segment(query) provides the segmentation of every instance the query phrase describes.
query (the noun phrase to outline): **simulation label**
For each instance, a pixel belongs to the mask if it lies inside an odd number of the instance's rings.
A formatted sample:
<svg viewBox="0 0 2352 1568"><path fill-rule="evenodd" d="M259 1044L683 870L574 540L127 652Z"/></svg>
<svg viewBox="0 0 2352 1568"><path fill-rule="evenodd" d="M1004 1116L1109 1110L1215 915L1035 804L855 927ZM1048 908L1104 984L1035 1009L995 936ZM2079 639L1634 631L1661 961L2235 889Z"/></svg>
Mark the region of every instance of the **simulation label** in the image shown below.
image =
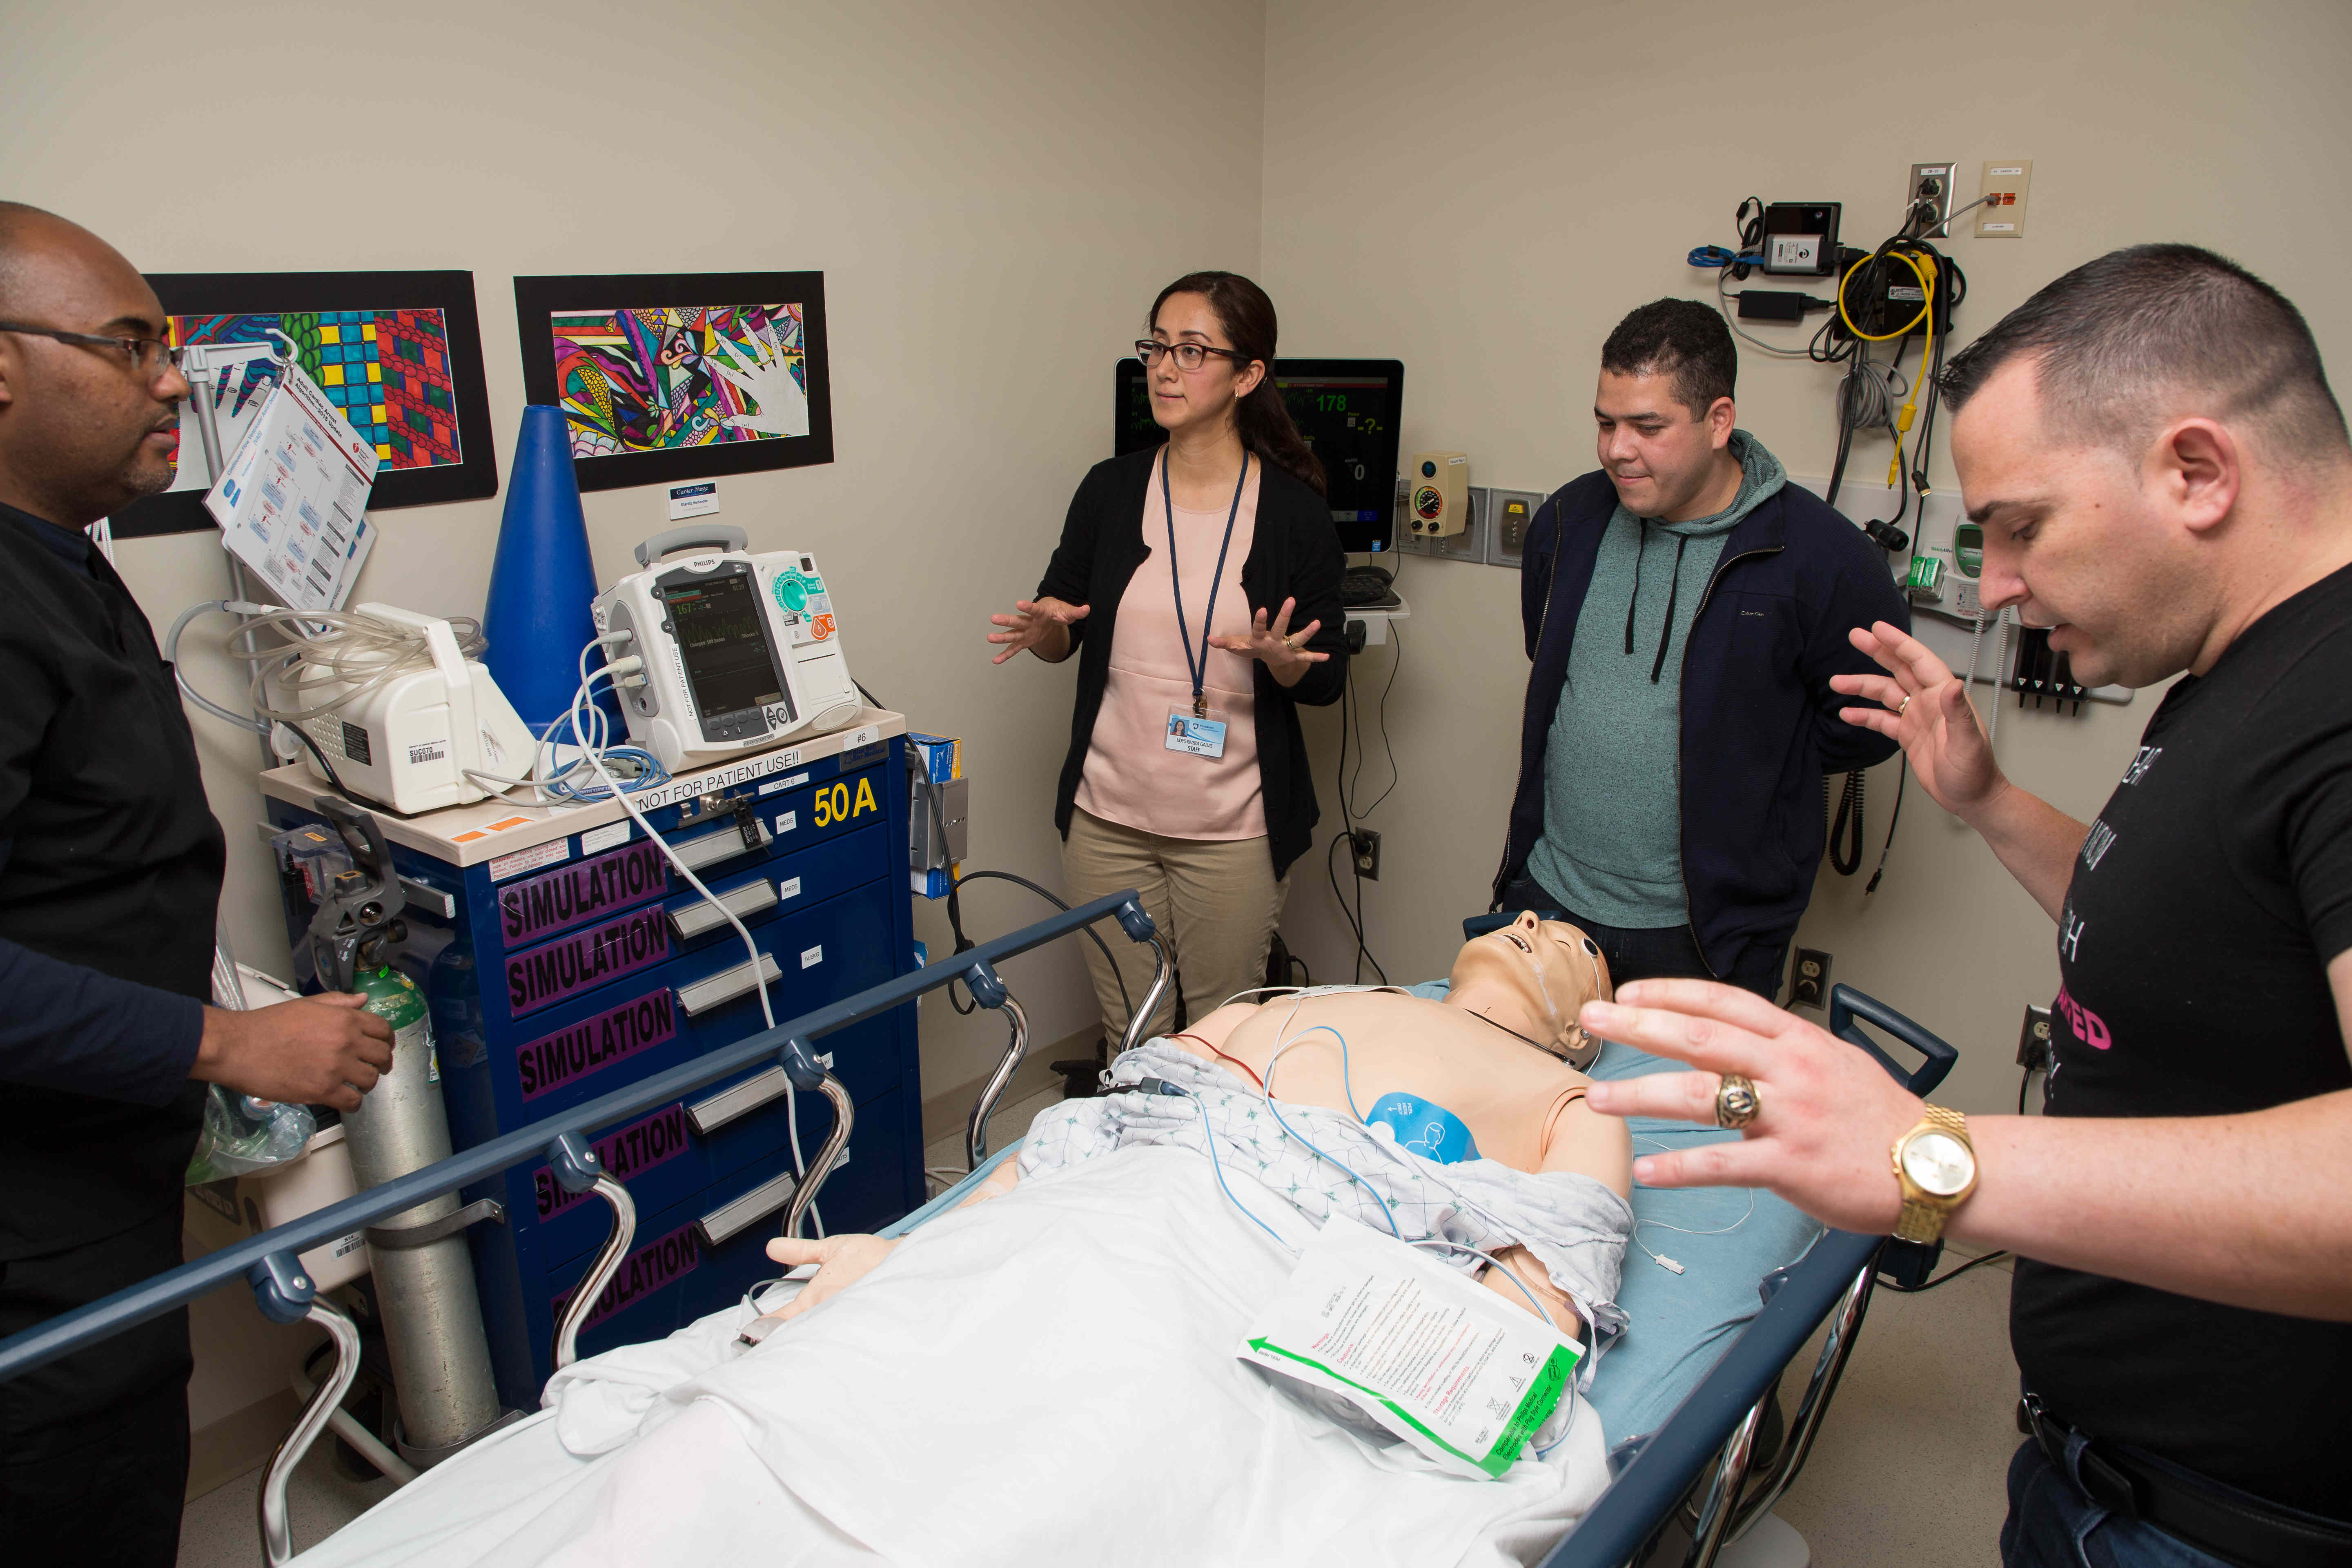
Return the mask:
<svg viewBox="0 0 2352 1568"><path fill-rule="evenodd" d="M669 925L662 910L655 906L506 960L505 967L510 1014L520 1016L659 962L669 956Z"/></svg>
<svg viewBox="0 0 2352 1568"><path fill-rule="evenodd" d="M518 1068L523 1099L529 1100L644 1049L670 1041L676 1035L676 998L670 989L663 988L518 1048Z"/></svg>
<svg viewBox="0 0 2352 1568"><path fill-rule="evenodd" d="M651 840L641 840L619 849L499 889L501 931L507 943L536 940L590 921L616 910L667 891L667 866L660 850Z"/></svg>
<svg viewBox="0 0 2352 1568"><path fill-rule="evenodd" d="M629 1126L607 1135L593 1145L593 1152L604 1173L624 1184L686 1152L688 1130L683 1102L670 1105ZM542 1221L591 1196L593 1190L573 1193L564 1188L548 1166L541 1166L533 1174L537 1215Z"/></svg>
<svg viewBox="0 0 2352 1568"><path fill-rule="evenodd" d="M653 1292L672 1284L698 1267L701 1248L691 1222L630 1254L597 1299L581 1327L584 1330L633 1305ZM568 1292L553 1300L552 1310L559 1319L571 1297Z"/></svg>

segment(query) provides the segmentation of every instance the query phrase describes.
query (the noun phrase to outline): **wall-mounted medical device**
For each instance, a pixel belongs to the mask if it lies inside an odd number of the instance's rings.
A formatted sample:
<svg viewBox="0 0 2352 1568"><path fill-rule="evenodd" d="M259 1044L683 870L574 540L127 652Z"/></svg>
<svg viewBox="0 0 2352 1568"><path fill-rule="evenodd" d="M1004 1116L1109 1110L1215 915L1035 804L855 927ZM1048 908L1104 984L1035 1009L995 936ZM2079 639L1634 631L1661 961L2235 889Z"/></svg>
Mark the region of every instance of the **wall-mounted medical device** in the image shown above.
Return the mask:
<svg viewBox="0 0 2352 1568"><path fill-rule="evenodd" d="M862 709L843 653L835 605L811 553L796 551L750 552L741 529L706 521L669 531L641 542L634 552L643 571L622 579L593 602L592 615L599 636L627 633L631 641L607 645L609 658L635 655L645 660L642 674L625 682L619 695L632 742L650 751L671 771L699 767L852 724Z"/></svg>
<svg viewBox="0 0 2352 1568"><path fill-rule="evenodd" d="M338 640L305 640L299 666L289 671L306 713L300 725L331 763L337 785L406 816L480 801L492 793L467 773L511 774L530 766L535 740L481 661L465 657L449 620L370 602L345 618L357 628ZM325 777L317 756L305 748L298 753L313 773ZM338 706L333 700L355 688L357 692ZM415 656L417 637L429 659Z"/></svg>
<svg viewBox="0 0 2352 1568"><path fill-rule="evenodd" d="M1765 209L1760 242L1761 271L1773 276L1829 276L1836 270L1842 203L1772 203Z"/></svg>
<svg viewBox="0 0 2352 1568"><path fill-rule="evenodd" d="M1468 525L1469 458L1461 452L1422 452L1414 454L1406 473L1411 533L1424 538L1441 538L1461 533Z"/></svg>

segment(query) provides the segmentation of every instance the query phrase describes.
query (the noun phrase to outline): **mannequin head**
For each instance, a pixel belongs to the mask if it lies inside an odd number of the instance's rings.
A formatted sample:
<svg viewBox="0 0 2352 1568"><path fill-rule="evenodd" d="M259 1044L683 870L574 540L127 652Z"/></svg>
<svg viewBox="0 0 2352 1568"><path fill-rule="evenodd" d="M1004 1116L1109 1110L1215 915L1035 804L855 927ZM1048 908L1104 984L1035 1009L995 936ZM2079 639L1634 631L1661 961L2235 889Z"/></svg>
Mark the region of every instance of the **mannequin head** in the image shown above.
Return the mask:
<svg viewBox="0 0 2352 1568"><path fill-rule="evenodd" d="M1478 1011L1557 1053L1589 1059L1577 1014L1586 1000L1613 1000L1613 988L1598 945L1577 926L1564 922L1538 921L1534 911L1521 911L1513 923L1464 942L1450 973L1450 1002Z"/></svg>

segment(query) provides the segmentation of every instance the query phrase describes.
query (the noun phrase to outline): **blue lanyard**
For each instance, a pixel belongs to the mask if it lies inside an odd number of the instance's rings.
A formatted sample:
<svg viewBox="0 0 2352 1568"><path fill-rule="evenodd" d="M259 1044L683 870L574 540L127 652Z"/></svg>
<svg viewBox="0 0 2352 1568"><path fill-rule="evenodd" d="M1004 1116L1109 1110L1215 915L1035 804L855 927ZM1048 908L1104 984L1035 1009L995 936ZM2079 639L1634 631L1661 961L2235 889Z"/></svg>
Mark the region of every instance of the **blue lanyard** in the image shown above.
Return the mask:
<svg viewBox="0 0 2352 1568"><path fill-rule="evenodd" d="M1197 661L1185 623L1173 520L1172 498L1168 473L1167 450L1163 448L1160 462L1164 508L1169 536L1169 553L1180 636L1192 683L1193 710L1196 717L1206 717L1204 681L1214 605L1238 512L1238 504L1247 480L1250 455L1246 448L1212 582Z"/></svg>

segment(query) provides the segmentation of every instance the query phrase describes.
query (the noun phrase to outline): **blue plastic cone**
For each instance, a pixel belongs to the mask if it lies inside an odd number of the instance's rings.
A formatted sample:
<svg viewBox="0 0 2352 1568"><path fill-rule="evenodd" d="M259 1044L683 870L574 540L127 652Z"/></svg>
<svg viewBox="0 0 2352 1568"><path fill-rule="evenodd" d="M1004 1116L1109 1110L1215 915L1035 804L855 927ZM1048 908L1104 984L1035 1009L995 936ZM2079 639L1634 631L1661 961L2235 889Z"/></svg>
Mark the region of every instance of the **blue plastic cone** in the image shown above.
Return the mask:
<svg viewBox="0 0 2352 1568"><path fill-rule="evenodd" d="M578 685L580 652L594 635L590 605L596 588L565 419L559 407L530 405L524 410L482 622L488 645L484 662L519 715L537 734L569 709Z"/></svg>

